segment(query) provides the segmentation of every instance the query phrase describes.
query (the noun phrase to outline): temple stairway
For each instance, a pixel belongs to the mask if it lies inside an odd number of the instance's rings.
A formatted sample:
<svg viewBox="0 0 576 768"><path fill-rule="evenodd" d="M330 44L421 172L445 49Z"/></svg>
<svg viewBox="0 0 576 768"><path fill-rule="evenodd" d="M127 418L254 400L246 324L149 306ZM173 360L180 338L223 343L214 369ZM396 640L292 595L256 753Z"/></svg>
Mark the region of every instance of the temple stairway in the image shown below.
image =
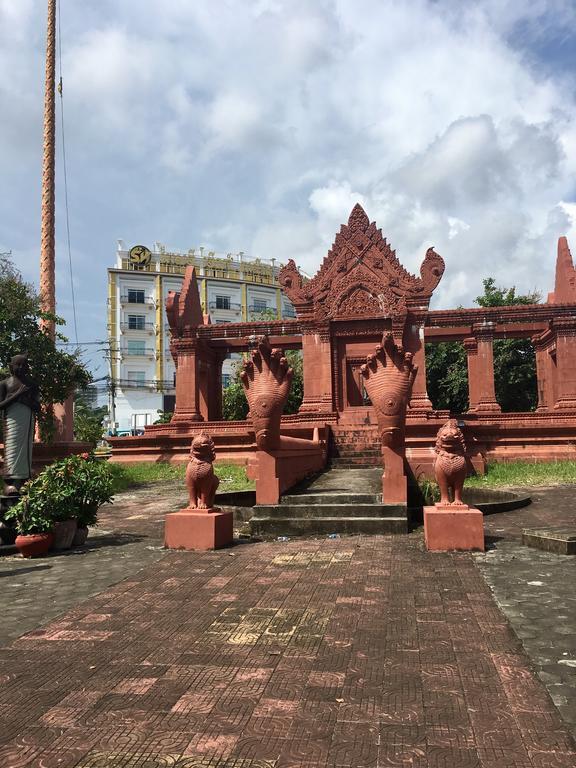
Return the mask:
<svg viewBox="0 0 576 768"><path fill-rule="evenodd" d="M381 467L382 457L381 459L380 437L376 426L331 425L331 431L329 447L329 462L333 468L350 467Z"/></svg>
<svg viewBox="0 0 576 768"><path fill-rule="evenodd" d="M281 498L278 505L258 505L254 507L254 514L250 521L252 535L264 538L283 536L344 534L395 534L408 532L408 510L405 504L383 504L381 500L381 481L382 469L378 467L358 467L354 468L333 468L299 485Z"/></svg>

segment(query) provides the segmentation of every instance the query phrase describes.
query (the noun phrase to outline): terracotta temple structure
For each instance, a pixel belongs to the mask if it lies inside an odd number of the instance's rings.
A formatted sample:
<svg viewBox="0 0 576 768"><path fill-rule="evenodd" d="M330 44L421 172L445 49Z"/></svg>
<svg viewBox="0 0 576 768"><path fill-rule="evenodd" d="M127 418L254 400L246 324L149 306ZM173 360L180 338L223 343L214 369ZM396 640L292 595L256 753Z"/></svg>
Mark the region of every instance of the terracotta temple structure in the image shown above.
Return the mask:
<svg viewBox="0 0 576 768"><path fill-rule="evenodd" d="M299 413L280 417L282 437L317 442L327 459L376 465L381 463L381 439L388 429L385 410L379 409L374 385L381 356L403 354L402 363L412 370L399 390L406 399L405 443L401 459L414 474L433 476L436 434L451 416L447 411L434 410L427 394L425 343L458 342L465 347L468 363L470 408L458 417L472 465L482 472L485 460L576 458L576 274L566 239L559 239L555 289L545 304L430 311L428 303L446 268L443 259L431 248L425 253L418 277L406 272L375 223L371 223L361 206L356 205L335 239L317 274L310 280L303 279L292 259L280 272L280 284L296 309L296 319L288 320L212 325L202 311L193 267L188 269L181 292L169 296L167 310L172 335L171 352L177 365L175 414L170 424L149 426L141 437L111 439L115 461L187 461L192 437L201 431L211 435L219 460L247 464L254 474L257 463L272 454L257 439L258 425L250 420L230 423L221 419L221 363L229 352L251 352L260 336L268 337L271 348L303 350L304 398ZM531 339L535 349L538 386L538 407L531 413L502 413L494 391L493 342L505 338ZM362 369L371 354L373 371Z"/></svg>

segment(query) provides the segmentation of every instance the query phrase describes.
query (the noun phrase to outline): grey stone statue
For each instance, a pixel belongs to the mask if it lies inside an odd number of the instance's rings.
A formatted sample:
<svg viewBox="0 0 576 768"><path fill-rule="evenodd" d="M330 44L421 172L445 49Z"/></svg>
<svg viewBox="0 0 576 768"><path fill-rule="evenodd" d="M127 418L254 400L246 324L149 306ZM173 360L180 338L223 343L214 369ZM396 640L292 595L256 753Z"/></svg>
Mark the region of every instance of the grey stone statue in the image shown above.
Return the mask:
<svg viewBox="0 0 576 768"><path fill-rule="evenodd" d="M32 476L32 448L34 436L36 416L40 409L38 388L31 376L27 355L15 355L11 360L9 367L11 375L0 382L0 409L3 413L4 459L3 471L6 495L17 495L22 484Z"/></svg>

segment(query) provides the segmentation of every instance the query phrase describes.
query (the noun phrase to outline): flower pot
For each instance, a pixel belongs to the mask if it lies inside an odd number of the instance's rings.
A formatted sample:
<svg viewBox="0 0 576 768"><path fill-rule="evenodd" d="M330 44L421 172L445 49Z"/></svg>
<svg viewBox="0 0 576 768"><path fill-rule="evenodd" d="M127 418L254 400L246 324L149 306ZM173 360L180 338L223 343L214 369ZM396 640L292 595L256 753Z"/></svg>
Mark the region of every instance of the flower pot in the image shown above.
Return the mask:
<svg viewBox="0 0 576 768"><path fill-rule="evenodd" d="M22 557L35 557L47 553L53 541L54 537L53 533L42 533L40 534L18 535L15 540L15 544Z"/></svg>
<svg viewBox="0 0 576 768"><path fill-rule="evenodd" d="M75 518L54 523L54 539L52 547L53 551L60 551L70 549L77 529L77 522Z"/></svg>
<svg viewBox="0 0 576 768"><path fill-rule="evenodd" d="M77 547L82 546L85 544L88 534L88 526L78 526L73 538L72 547Z"/></svg>

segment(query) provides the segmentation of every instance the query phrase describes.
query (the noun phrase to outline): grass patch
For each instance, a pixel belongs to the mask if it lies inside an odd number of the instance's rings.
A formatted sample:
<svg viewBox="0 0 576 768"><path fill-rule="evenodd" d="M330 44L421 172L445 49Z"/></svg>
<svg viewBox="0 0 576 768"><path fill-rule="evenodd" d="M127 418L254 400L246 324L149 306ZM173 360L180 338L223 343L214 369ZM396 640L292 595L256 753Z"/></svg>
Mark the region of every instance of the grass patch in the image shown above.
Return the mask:
<svg viewBox="0 0 576 768"><path fill-rule="evenodd" d="M469 487L489 487L496 488L500 486L538 486L576 483L576 462L568 460L564 461L544 462L505 462L488 464L486 474L482 476L478 476L467 478L465 485Z"/></svg>
<svg viewBox="0 0 576 768"><path fill-rule="evenodd" d="M465 478L465 488L486 488L536 486L543 486L576 483L576 462L570 461L538 462L518 462L488 463L486 469L486 474ZM439 489L435 481L427 478L420 478L418 483L426 505L431 505L438 501L440 497Z"/></svg>
<svg viewBox="0 0 576 768"><path fill-rule="evenodd" d="M186 464L152 463L152 462L128 464L124 464L109 462L109 466L113 474L114 482L114 493L118 493L128 489L151 484L160 483L180 482L184 486ZM219 491L228 491L254 489L254 483L247 479L245 467L223 463L216 463L214 467L215 473L220 479Z"/></svg>

